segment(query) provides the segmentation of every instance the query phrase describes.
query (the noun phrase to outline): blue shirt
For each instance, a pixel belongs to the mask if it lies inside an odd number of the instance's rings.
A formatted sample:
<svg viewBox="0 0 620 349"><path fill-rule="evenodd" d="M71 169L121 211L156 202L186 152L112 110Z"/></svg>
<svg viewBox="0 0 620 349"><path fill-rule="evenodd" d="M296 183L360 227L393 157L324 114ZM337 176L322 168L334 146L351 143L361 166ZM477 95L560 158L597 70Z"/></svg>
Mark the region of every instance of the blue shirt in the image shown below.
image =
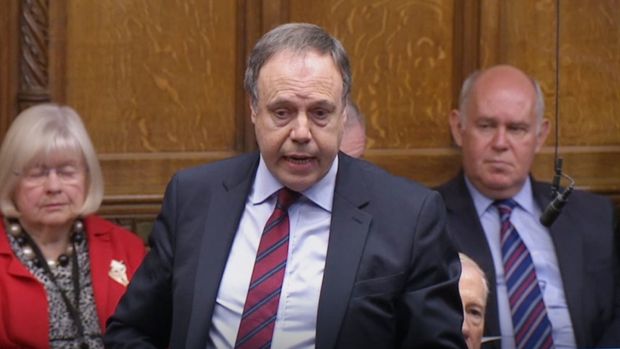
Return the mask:
<svg viewBox="0 0 620 349"><path fill-rule="evenodd" d="M522 189L513 199L519 205L513 209L510 220L528 249L532 258L550 322L552 325L555 348L576 348L574 333L569 313L558 263L552 238L547 228L542 225L539 221L541 211L533 197L530 179L528 178ZM500 220L497 208L492 205L494 200L485 196L477 190L465 176L465 181L471 195L488 243L494 263L501 335L502 339L502 349L515 349L514 334L502 259L500 237Z"/></svg>

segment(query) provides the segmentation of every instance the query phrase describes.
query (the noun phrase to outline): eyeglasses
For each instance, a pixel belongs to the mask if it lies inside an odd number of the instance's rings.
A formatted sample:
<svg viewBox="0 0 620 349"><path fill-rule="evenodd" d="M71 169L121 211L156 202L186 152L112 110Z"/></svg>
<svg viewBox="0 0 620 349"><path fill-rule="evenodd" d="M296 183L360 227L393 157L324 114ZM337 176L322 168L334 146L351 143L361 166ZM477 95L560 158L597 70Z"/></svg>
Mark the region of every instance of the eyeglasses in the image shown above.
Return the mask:
<svg viewBox="0 0 620 349"><path fill-rule="evenodd" d="M32 167L20 173L16 171L16 175L20 175L26 183L32 185L41 185L51 177L49 177L52 172L55 173L59 181L63 183L73 183L81 179L84 172L83 166L71 165L63 165L56 167L38 166Z"/></svg>

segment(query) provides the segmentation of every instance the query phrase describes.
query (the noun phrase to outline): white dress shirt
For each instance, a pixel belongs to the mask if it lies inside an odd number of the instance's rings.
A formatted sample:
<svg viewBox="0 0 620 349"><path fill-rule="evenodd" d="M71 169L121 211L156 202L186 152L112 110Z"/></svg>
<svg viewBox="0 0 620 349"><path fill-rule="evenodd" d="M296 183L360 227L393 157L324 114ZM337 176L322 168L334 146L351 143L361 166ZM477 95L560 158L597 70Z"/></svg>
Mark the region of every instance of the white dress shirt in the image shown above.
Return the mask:
<svg viewBox="0 0 620 349"><path fill-rule="evenodd" d="M529 177L520 192L512 198L519 204L513 209L510 219L530 253L532 258L550 322L552 326L552 332L555 348L576 348L576 342L567 304L555 249L548 229L539 222L541 210L535 202L533 196ZM470 181L465 177L466 184L472 197L491 252L494 264L501 334L502 349L515 349L514 332L501 253L500 230L500 217L497 209L493 204L493 199L486 197L476 189Z"/></svg>
<svg viewBox="0 0 620 349"><path fill-rule="evenodd" d="M318 303L322 283L329 236L329 230L338 161L337 156L328 173L317 183L305 191L298 201L288 209L290 227L289 248L285 275L282 288L271 348L314 348L315 344ZM267 168L262 157L231 249L217 296L207 348L233 348L235 343L258 247L263 229L275 206L276 200L276 192L283 187Z"/></svg>

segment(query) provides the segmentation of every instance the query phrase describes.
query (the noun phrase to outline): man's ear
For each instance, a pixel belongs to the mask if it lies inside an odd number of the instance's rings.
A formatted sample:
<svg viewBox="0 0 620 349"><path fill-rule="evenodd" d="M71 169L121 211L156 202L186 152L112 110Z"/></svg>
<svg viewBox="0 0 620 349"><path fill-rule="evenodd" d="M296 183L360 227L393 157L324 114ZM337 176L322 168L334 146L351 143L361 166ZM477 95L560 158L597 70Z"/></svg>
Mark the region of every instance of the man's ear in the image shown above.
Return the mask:
<svg viewBox="0 0 620 349"><path fill-rule="evenodd" d="M450 114L449 118L450 128L453 139L456 144L460 147L462 146L462 137L463 127L460 113L458 109L453 109Z"/></svg>
<svg viewBox="0 0 620 349"><path fill-rule="evenodd" d="M250 97L249 101L249 105L251 114L251 120L254 125L256 121L256 108Z"/></svg>
<svg viewBox="0 0 620 349"><path fill-rule="evenodd" d="M541 123L536 138L536 152L537 152L541 149L545 142L548 136L550 129L550 125L549 120L545 118ZM558 127L558 125L555 126Z"/></svg>

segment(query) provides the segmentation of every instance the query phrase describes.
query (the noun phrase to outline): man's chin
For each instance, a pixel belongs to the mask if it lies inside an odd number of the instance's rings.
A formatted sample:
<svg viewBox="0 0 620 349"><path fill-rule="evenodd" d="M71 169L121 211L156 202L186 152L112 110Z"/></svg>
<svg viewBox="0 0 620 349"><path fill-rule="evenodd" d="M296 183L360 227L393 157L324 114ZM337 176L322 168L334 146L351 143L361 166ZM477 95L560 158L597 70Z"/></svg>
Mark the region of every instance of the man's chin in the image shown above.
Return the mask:
<svg viewBox="0 0 620 349"><path fill-rule="evenodd" d="M280 182L288 188L298 192L303 192L315 183L314 176L306 175L300 175L286 174L279 178Z"/></svg>
<svg viewBox="0 0 620 349"><path fill-rule="evenodd" d="M494 199L502 199L509 198L515 195L518 191L517 186L514 181L508 178L494 178L482 181L482 185L484 188L484 194L490 196Z"/></svg>

